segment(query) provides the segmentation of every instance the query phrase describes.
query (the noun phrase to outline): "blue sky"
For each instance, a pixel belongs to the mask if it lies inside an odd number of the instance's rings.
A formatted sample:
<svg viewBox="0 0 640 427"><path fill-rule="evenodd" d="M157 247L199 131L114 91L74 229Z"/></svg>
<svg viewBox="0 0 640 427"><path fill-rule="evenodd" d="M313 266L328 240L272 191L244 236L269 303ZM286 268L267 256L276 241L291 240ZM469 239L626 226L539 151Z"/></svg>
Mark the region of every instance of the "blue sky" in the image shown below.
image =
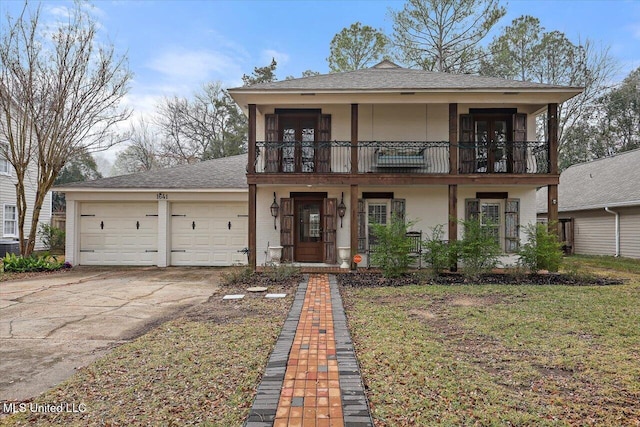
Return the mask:
<svg viewBox="0 0 640 427"><path fill-rule="evenodd" d="M274 56L278 62L277 77L281 80L290 75L299 76L305 70L328 72L326 59L329 54L329 43L336 33L356 21L392 33L392 25L388 12L390 8L396 10L402 7L404 1L362 1L354 0L332 1L281 1L163 0L147 1L125 0L99 0L94 2L93 14L102 26L101 35L108 38L120 53L127 53L134 76L127 102L136 112L144 114L152 112L156 102L164 96L189 96L207 82L220 80L225 87L240 86L242 74L251 72L255 66L267 65ZM573 42L587 38L611 48L611 54L621 62L620 80L632 70L640 66L640 0L585 1L579 0L551 1L513 0L506 4L508 13L497 26L496 32L520 15L529 14L539 18L546 29L563 31ZM45 19L52 19L70 5L69 1L48 0L43 3ZM15 16L22 6L22 0L0 0L2 23L7 12Z"/></svg>

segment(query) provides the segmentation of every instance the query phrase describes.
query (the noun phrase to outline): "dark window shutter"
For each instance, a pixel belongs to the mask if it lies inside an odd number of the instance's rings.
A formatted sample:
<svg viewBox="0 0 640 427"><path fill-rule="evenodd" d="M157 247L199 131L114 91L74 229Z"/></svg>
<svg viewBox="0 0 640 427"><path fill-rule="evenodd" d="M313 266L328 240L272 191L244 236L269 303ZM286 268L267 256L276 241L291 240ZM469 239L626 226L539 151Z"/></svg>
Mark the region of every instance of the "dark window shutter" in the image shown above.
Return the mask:
<svg viewBox="0 0 640 427"><path fill-rule="evenodd" d="M475 172L475 158L476 154L474 138L473 123L473 116L468 114L460 114L459 152L460 172L463 173L471 173Z"/></svg>
<svg viewBox="0 0 640 427"><path fill-rule="evenodd" d="M358 252L363 252L367 250L366 240L367 236L366 229L366 205L364 199L358 199L358 209L357 213L358 221L357 228L358 226Z"/></svg>
<svg viewBox="0 0 640 427"><path fill-rule="evenodd" d="M265 114L265 172L278 172L280 163L279 133L278 118L277 114Z"/></svg>
<svg viewBox="0 0 640 427"><path fill-rule="evenodd" d="M480 199L465 199L465 220L469 221L471 220L478 221L480 218Z"/></svg>
<svg viewBox="0 0 640 427"><path fill-rule="evenodd" d="M320 117L318 137L317 139L316 162L317 172L323 173L327 173L331 171L331 146L330 142L331 136L331 115L322 114Z"/></svg>
<svg viewBox="0 0 640 427"><path fill-rule="evenodd" d="M282 257L282 261L287 261L289 262L293 261L294 237L294 212L293 199L289 198L280 198L280 211L281 215L280 226L280 245L283 246Z"/></svg>
<svg viewBox="0 0 640 427"><path fill-rule="evenodd" d="M513 173L526 173L526 166L527 146L526 142L527 136L527 114L518 113L513 115L513 145L512 149L513 167Z"/></svg>
<svg viewBox="0 0 640 427"><path fill-rule="evenodd" d="M401 219L403 221L405 221L405 209L406 203L405 199L392 199L391 202L391 218L397 217Z"/></svg>
<svg viewBox="0 0 640 427"><path fill-rule="evenodd" d="M519 245L519 199L507 199L505 205L505 253L513 253L517 252Z"/></svg>
<svg viewBox="0 0 640 427"><path fill-rule="evenodd" d="M323 235L324 263L330 264L334 264L337 262L336 249L336 234L337 202L337 198L326 198L324 201L323 212L324 210L323 221Z"/></svg>

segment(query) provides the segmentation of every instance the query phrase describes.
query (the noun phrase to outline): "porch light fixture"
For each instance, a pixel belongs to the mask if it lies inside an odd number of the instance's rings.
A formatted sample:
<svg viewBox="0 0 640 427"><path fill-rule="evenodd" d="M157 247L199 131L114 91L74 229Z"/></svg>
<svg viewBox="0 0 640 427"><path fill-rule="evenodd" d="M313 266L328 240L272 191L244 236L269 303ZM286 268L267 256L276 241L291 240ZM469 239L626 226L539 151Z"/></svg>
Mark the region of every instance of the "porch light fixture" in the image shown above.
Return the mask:
<svg viewBox="0 0 640 427"><path fill-rule="evenodd" d="M273 202L270 207L270 210L271 214L274 218L274 229L277 229L276 224L276 219L278 216L279 210L279 206L277 203L276 198L276 194L274 191L274 197Z"/></svg>
<svg viewBox="0 0 640 427"><path fill-rule="evenodd" d="M337 207L337 212L341 220L341 229L343 225L343 217L345 216L346 212L346 207L344 203L344 194L342 191L341 196L341 201Z"/></svg>

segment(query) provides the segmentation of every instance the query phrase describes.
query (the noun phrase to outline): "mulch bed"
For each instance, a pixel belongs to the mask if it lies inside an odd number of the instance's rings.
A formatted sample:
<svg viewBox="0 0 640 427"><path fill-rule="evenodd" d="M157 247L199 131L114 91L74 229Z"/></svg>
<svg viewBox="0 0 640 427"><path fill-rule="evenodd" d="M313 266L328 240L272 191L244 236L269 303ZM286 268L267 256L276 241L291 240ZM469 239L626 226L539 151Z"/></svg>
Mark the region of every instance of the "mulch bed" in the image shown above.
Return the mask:
<svg viewBox="0 0 640 427"><path fill-rule="evenodd" d="M416 272L408 273L398 278L384 278L381 273L367 272L360 272L353 274L342 274L337 276L339 285L354 287L388 287L414 285L418 284L427 285L477 285L486 284L509 285L556 285L579 286L600 286L617 285L625 283L622 279L592 276L557 273L539 274L520 274L500 273L482 274L478 280L471 279L457 273L445 273L435 276L422 272Z"/></svg>

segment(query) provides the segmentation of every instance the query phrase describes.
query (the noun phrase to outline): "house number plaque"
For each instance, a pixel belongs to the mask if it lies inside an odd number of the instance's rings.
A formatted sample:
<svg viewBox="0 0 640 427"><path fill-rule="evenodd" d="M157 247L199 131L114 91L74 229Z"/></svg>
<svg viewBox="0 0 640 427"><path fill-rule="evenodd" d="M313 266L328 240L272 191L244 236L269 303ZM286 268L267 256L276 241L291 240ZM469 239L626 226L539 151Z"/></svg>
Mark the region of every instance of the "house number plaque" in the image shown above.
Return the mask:
<svg viewBox="0 0 640 427"><path fill-rule="evenodd" d="M160 200L167 200L168 198L168 194L164 193L157 193L157 199Z"/></svg>

